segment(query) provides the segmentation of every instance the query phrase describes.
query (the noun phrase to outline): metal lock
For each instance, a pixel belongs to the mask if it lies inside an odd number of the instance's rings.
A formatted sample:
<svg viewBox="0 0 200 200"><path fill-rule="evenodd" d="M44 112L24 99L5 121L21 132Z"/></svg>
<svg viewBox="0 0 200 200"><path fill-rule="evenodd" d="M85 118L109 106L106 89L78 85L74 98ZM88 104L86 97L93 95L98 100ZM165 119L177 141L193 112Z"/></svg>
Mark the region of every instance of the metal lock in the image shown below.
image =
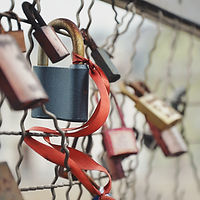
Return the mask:
<svg viewBox="0 0 200 200"><path fill-rule="evenodd" d="M170 157L182 155L182 154L187 152L187 146L182 136L175 126L161 132L153 125L150 123L149 123L153 136L157 143L161 148L165 156L170 156Z"/></svg>
<svg viewBox="0 0 200 200"><path fill-rule="evenodd" d="M121 93L122 93L132 99L135 103L135 107L141 112L145 115L146 119L156 126L159 130L163 130L171 127L181 120L182 116L182 115L165 102L158 98L153 94L145 91L142 95L141 97L137 96L129 91L126 86L128 86L136 90L136 89L133 84L132 84L121 82L120 87Z"/></svg>
<svg viewBox="0 0 200 200"><path fill-rule="evenodd" d="M81 29L82 34L84 39L85 44L89 46L92 52L91 51L91 56L92 56L95 62L98 66L102 68L102 69L106 75L109 81L110 82L114 82L120 79L120 75L117 69L112 62L108 53L103 49L98 47L94 41L85 29Z"/></svg>
<svg viewBox="0 0 200 200"><path fill-rule="evenodd" d="M15 181L13 176L6 162L1 162L0 165L0 199L3 200L9 200L13 199L18 200L23 200L22 194L18 188L16 181Z"/></svg>
<svg viewBox="0 0 200 200"><path fill-rule="evenodd" d="M87 121L88 117L88 98L89 76L89 70L87 66L82 64L73 64L68 67L57 67L59 66L52 67L48 67L48 59L43 50L40 47L39 51L38 62L38 66L34 66L33 69L39 78L49 97L49 101L46 105L47 110L48 110L56 115L57 119L70 121L75 122L83 122ZM84 57L84 45L82 36L78 28L71 20L65 19L59 18L61 19L56 19L51 22L50 25L57 30L63 29L69 33L71 37L73 45L73 52L80 55ZM37 118L43 118L47 119L50 117L44 113L41 108L37 108L32 110L32 117Z"/></svg>
<svg viewBox="0 0 200 200"><path fill-rule="evenodd" d="M48 97L41 85L38 79L32 71L30 66L21 52L16 42L13 37L7 34L0 34L0 88L4 93L12 107L16 110L22 110L35 107L47 101Z"/></svg>
<svg viewBox="0 0 200 200"><path fill-rule="evenodd" d="M116 105L119 115L121 123L121 128L109 129L108 129L106 125L104 125L103 132L103 140L107 153L109 157L119 157L124 158L132 154L137 154L138 151L136 142L136 138L134 132L132 128L127 128L124 121L123 114L120 108L114 95L111 93Z"/></svg>
<svg viewBox="0 0 200 200"><path fill-rule="evenodd" d="M110 158L107 154L106 152L105 152L102 159L103 161L104 167L107 169L111 176L112 180L118 180L124 178L125 176L124 172L122 167L121 160L120 158Z"/></svg>
<svg viewBox="0 0 200 200"><path fill-rule="evenodd" d="M26 52L26 47L25 42L23 29L22 31L21 27L20 20L16 13L12 12L13 11L10 11L6 12L6 13L12 16L17 22L17 24L18 30L12 30L12 26L10 26L8 31L5 31L2 26L1 24L0 29L0 33L3 34L8 34L12 36L16 41L18 45L22 52ZM8 16L8 20L11 21L11 20ZM11 22L10 23L11 25Z"/></svg>
<svg viewBox="0 0 200 200"><path fill-rule="evenodd" d="M38 11L35 9L33 5L28 2L24 2L22 5L23 10L27 18L32 25L33 29L35 29L35 31L33 34L36 39L45 52L52 62L53 63L57 62L69 55L69 52L68 51L61 41L52 27L47 25L40 15Z"/></svg>

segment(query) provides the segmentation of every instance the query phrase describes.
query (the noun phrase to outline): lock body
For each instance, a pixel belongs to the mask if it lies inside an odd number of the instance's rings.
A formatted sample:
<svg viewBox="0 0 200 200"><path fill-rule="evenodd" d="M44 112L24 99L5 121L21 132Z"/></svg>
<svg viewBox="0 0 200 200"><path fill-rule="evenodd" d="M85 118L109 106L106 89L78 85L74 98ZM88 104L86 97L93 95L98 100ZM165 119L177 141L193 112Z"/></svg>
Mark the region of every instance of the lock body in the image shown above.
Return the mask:
<svg viewBox="0 0 200 200"><path fill-rule="evenodd" d="M182 116L175 110L164 102L157 98L152 94L151 93L149 94L145 94L144 96L140 97L136 103L135 107L145 115L148 121L149 121L156 126L159 130L163 130L171 127L181 120Z"/></svg>
<svg viewBox="0 0 200 200"><path fill-rule="evenodd" d="M103 49L98 47L94 51L93 49L91 54L97 65L100 66L106 75L109 81L110 82L114 82L118 80L119 78L120 80L120 75L117 69L111 61L111 60L107 52Z"/></svg>
<svg viewBox="0 0 200 200"><path fill-rule="evenodd" d="M45 104L47 110L51 112L56 115L57 119L75 122L83 122L87 121L88 117L88 96L89 74L89 70L87 66L78 64L79 65L71 65L69 68L61 67L34 66L33 69L34 70L46 91L49 97L49 102ZM50 117L44 113L41 108L37 108L32 110L32 118L43 118L47 119Z"/></svg>
<svg viewBox="0 0 200 200"><path fill-rule="evenodd" d="M149 123L152 134L157 143L160 147L165 155L170 157L182 155L182 154L187 152L187 147L184 140L182 136L178 131L176 127L171 127L171 128L161 132L161 131L158 130L153 124Z"/></svg>
<svg viewBox="0 0 200 200"><path fill-rule="evenodd" d="M109 157L119 157L123 158L132 154L137 154L138 150L137 148L135 135L133 131L133 129L124 127L120 128L114 129L106 129L103 133L103 139L107 153Z"/></svg>
<svg viewBox="0 0 200 200"><path fill-rule="evenodd" d="M111 176L112 180L118 180L124 178L125 176L124 172L122 167L121 160L120 158L110 158L107 154L106 152L103 157L103 162L104 166L109 172Z"/></svg>
<svg viewBox="0 0 200 200"><path fill-rule="evenodd" d="M26 47L24 38L24 34L23 30L18 30L14 31L9 31L4 33L7 34L8 34L12 36L16 41L18 45L22 52L26 52Z"/></svg>
<svg viewBox="0 0 200 200"><path fill-rule="evenodd" d="M178 156L182 154L187 152L187 146L182 136L179 131L178 131L176 127L173 127L169 129L162 132L161 135L161 136L163 143L163 145L167 146L163 149L166 149L164 153L165 153L166 156Z"/></svg>
<svg viewBox="0 0 200 200"><path fill-rule="evenodd" d="M35 31L33 34L36 39L45 52L52 62L53 63L57 62L69 55L69 53L68 51L57 35L53 28L50 26L43 26L39 28L35 30Z"/></svg>
<svg viewBox="0 0 200 200"><path fill-rule="evenodd" d="M21 110L30 108L38 106L42 103L46 102L48 99L48 97L34 73L32 72L31 68L26 60L22 54L14 39L9 35L5 34L1 34L0 37L0 88L5 94L14 110Z"/></svg>
<svg viewBox="0 0 200 200"><path fill-rule="evenodd" d="M9 168L7 163L5 162L0 162L0 195L0 199L3 200L9 200L13 199L18 200L22 200L24 199L21 193L13 176L10 169Z"/></svg>

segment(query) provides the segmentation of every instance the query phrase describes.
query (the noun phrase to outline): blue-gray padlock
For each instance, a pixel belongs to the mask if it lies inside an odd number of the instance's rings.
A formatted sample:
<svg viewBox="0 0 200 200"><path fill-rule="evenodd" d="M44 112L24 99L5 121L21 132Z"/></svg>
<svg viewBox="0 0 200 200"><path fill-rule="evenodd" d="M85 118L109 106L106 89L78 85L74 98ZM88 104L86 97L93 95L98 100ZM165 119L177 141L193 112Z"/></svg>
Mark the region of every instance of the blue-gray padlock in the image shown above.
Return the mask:
<svg viewBox="0 0 200 200"><path fill-rule="evenodd" d="M34 66L33 69L36 74L40 80L49 97L49 102L45 104L47 110L51 112L56 115L57 119L70 121L75 122L83 122L87 121L88 117L88 99L89 77L89 70L87 66L81 63L79 64L73 64L68 67L54 67L48 66L48 58L44 52L40 47L39 51L38 62L38 66ZM84 45L82 35L77 26L71 21L67 19L60 18L54 20L49 24L57 31L63 29L68 32L72 40L73 46L73 52L83 57L84 57ZM32 110L32 118L44 118L46 119L51 118L43 112L41 108L37 108Z"/></svg>

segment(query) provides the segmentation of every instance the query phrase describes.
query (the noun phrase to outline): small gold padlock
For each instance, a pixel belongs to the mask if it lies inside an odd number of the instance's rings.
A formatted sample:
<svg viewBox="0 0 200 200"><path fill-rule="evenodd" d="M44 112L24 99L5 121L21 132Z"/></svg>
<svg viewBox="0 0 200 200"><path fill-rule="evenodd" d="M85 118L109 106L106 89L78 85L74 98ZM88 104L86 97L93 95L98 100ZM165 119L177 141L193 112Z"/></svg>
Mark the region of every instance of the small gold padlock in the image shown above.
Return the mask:
<svg viewBox="0 0 200 200"><path fill-rule="evenodd" d="M129 87L135 90L138 95L139 90L132 84L126 83L127 82L122 82L121 81L120 86L121 93L127 96L132 99L135 103L135 107L141 112L145 115L146 119L152 123L154 125L160 130L164 130L171 127L181 120L182 116L180 113L179 113L165 102L158 98L153 94L141 88L142 89L140 90L144 92L140 92L141 96L140 95L136 96L136 92L132 93L126 88Z"/></svg>

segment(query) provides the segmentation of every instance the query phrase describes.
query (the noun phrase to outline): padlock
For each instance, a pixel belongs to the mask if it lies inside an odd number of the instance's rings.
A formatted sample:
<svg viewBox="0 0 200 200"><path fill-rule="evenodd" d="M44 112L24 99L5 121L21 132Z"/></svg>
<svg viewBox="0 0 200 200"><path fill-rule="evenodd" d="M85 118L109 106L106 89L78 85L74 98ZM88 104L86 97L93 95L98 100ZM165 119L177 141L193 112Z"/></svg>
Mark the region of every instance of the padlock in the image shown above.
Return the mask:
<svg viewBox="0 0 200 200"><path fill-rule="evenodd" d="M170 128L182 119L182 115L165 102L155 96L154 94L146 92L140 97L135 94L130 92L127 88L128 86L132 88L134 88L129 83L121 82L120 87L121 93L128 96L130 98L135 102L135 107L141 112L145 115L146 119L150 121L153 124L159 129L162 130Z"/></svg>
<svg viewBox="0 0 200 200"><path fill-rule="evenodd" d="M136 138L134 132L132 128L127 128L124 121L123 114L119 106L115 96L114 96L112 92L111 93L113 98L120 118L121 124L121 128L109 129L105 123L103 129L102 135L103 133L103 140L105 147L106 150L109 157L119 157L124 158L132 154L137 154L138 151L136 142Z"/></svg>
<svg viewBox="0 0 200 200"><path fill-rule="evenodd" d="M7 11L9 12L4 12L6 13L12 17L17 21L17 26L18 30L12 30L12 26L10 26L8 31L5 31L2 26L2 24L0 28L0 33L3 34L8 34L12 36L16 41L22 52L26 52L26 47L25 42L23 29L22 31L21 26L20 19L17 14L11 11ZM11 18L7 17L8 20L11 24Z"/></svg>
<svg viewBox="0 0 200 200"><path fill-rule="evenodd" d="M33 29L35 29L35 31L33 34L36 39L45 52L52 62L53 63L57 62L69 55L69 52L68 51L61 41L52 27L47 25L40 15L38 11L35 9L33 5L28 2L23 2L22 7L25 14L27 18L32 25Z"/></svg>
<svg viewBox="0 0 200 200"><path fill-rule="evenodd" d="M42 103L47 102L48 97L38 79L32 71L30 66L23 55L13 37L7 34L0 34L0 88L4 93L12 107L16 110L22 110L38 106Z"/></svg>
<svg viewBox="0 0 200 200"><path fill-rule="evenodd" d="M85 44L89 46L92 52L91 51L91 56L92 56L95 62L98 66L102 68L102 69L106 75L109 81L110 82L114 82L120 79L120 75L117 69L112 62L109 55L103 48L99 48L91 37L85 29L81 29L82 34L84 39Z"/></svg>
<svg viewBox="0 0 200 200"><path fill-rule="evenodd" d="M73 64L68 67L57 67L59 66L52 67L48 67L48 61L47 57L44 52L40 47L38 59L38 66L34 66L33 69L39 78L48 95L50 100L46 105L47 110L48 110L56 115L57 119L70 121L75 122L83 122L87 121L88 117L88 98L89 76L89 70L87 66L82 64ZM71 20L65 19L60 18L53 21L49 24L57 30L63 29L69 33L72 39L73 47L73 52L82 56L84 56L84 45L82 36L78 28ZM50 117L44 113L41 108L37 108L32 110L32 117L37 118L44 118L48 119Z"/></svg>
<svg viewBox="0 0 200 200"><path fill-rule="evenodd" d="M5 162L1 162L0 165L0 199L3 200L23 200L22 194L21 193L13 176L10 169L9 168L7 163Z"/></svg>
<svg viewBox="0 0 200 200"><path fill-rule="evenodd" d="M104 167L108 170L112 178L112 180L118 180L124 178L125 176L122 165L121 160L121 158L112 158L108 156L106 152L105 152L102 159L104 161L102 162Z"/></svg>
<svg viewBox="0 0 200 200"><path fill-rule="evenodd" d="M182 136L178 130L177 127L174 126L169 129L165 130L161 132L156 128L153 124L149 123L150 128L154 137L154 138L159 146L160 146L162 150L165 155L170 157L182 155L182 154L187 152L187 146Z"/></svg>

